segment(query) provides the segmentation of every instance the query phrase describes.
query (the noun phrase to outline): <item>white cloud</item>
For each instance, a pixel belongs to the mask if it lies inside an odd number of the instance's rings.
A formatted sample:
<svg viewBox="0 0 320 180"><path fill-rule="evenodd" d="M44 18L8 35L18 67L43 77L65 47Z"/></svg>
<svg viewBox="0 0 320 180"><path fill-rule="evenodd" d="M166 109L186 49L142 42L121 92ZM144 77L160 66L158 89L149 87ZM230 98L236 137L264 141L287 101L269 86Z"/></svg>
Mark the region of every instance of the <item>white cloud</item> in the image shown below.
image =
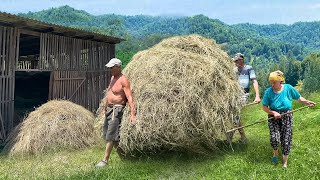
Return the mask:
<svg viewBox="0 0 320 180"><path fill-rule="evenodd" d="M316 4L309 5L308 9L312 9L315 10L320 9L320 3L316 3Z"/></svg>

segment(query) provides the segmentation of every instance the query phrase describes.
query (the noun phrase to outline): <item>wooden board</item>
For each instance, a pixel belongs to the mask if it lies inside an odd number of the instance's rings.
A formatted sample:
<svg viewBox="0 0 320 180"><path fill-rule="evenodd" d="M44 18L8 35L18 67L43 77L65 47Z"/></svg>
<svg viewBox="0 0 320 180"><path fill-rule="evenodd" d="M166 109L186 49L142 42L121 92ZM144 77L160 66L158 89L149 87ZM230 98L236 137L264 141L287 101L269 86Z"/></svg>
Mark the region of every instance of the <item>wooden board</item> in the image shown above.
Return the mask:
<svg viewBox="0 0 320 180"><path fill-rule="evenodd" d="M19 51L17 50L19 34L17 29L13 28L0 26L0 88L0 141L3 141L6 137L8 133L13 127L14 102L14 98L15 72L16 58Z"/></svg>

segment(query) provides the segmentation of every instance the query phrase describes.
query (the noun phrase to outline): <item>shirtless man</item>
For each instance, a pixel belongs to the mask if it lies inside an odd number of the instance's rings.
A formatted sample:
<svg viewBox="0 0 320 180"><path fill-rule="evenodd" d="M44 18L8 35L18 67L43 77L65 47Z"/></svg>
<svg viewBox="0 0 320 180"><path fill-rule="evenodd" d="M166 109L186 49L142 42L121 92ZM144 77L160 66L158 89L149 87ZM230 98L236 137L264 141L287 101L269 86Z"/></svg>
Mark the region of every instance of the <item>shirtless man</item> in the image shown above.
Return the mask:
<svg viewBox="0 0 320 180"><path fill-rule="evenodd" d="M104 123L104 133L106 140L106 148L104 157L102 161L97 164L98 167L102 167L107 165L113 146L118 152L119 139L120 141L119 133L123 111L128 101L130 108L130 122L135 124L135 106L133 101L132 94L130 87L130 83L127 77L121 73L121 68L122 62L116 58L112 58L106 66L111 69L111 73L112 75L110 83L107 89L107 96L105 113L106 117Z"/></svg>

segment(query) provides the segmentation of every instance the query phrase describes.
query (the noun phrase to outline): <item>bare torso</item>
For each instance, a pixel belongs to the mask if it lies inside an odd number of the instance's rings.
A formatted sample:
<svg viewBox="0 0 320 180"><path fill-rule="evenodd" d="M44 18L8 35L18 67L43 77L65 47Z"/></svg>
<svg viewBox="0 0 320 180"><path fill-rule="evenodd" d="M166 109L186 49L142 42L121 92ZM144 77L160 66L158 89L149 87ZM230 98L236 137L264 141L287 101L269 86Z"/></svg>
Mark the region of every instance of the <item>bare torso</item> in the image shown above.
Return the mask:
<svg viewBox="0 0 320 180"><path fill-rule="evenodd" d="M112 77L111 80L110 84L107 90L107 104L119 104L126 105L127 101L128 101L125 94L123 87L123 83L125 76L121 75L120 77Z"/></svg>

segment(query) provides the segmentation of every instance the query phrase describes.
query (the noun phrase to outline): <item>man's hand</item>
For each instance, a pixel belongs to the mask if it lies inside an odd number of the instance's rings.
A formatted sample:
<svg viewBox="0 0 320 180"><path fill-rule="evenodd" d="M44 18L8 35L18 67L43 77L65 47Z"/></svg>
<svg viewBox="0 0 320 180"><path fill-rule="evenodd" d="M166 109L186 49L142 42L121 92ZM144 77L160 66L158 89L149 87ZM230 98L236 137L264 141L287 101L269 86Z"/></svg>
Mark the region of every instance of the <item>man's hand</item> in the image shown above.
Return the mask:
<svg viewBox="0 0 320 180"><path fill-rule="evenodd" d="M256 103L260 103L261 101L260 96L256 96L255 100L253 101Z"/></svg>
<svg viewBox="0 0 320 180"><path fill-rule="evenodd" d="M134 114L131 114L130 117L130 122L131 124L135 124L136 123L136 119Z"/></svg>

